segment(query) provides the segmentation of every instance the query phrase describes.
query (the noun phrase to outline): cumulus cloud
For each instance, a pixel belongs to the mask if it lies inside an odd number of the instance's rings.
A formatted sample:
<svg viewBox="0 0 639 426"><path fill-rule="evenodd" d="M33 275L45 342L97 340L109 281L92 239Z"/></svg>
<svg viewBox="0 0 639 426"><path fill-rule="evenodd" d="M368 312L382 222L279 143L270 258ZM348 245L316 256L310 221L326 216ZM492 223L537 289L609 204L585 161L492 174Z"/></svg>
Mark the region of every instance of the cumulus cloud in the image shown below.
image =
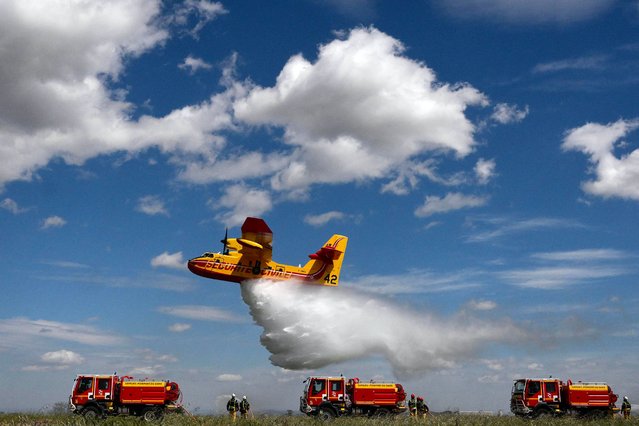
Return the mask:
<svg viewBox="0 0 639 426"><path fill-rule="evenodd" d="M469 195L465 195L460 193L448 193L445 197L431 196L427 196L423 205L422 205L415 210L415 215L418 217L426 217L435 214L439 214L462 209L478 207L485 205L488 200L486 197L481 197Z"/></svg>
<svg viewBox="0 0 639 426"><path fill-rule="evenodd" d="M59 216L51 216L49 217L48 217L42 222L41 229L58 228L62 227L67 224L66 220Z"/></svg>
<svg viewBox="0 0 639 426"><path fill-rule="evenodd" d="M516 105L510 105L506 103L499 103L494 107L491 119L498 123L503 124L508 124L513 123L520 122L528 115L529 111L529 107L526 105L523 109L519 109Z"/></svg>
<svg viewBox="0 0 639 426"><path fill-rule="evenodd" d="M236 118L251 124L283 127L285 131L284 141L293 148L287 167L273 175L272 187L279 190L302 187L317 183L340 183L381 177L412 157L429 152L449 151L461 156L469 154L475 145L473 138L475 127L463 114L468 106L487 104L485 96L468 84L451 85L437 81L435 73L423 64L405 57L401 42L373 28L351 30L346 39L338 39L320 47L317 60L312 63L300 55L291 57L278 76L275 86L269 88L253 87L244 98L235 101L234 108Z"/></svg>
<svg viewBox="0 0 639 426"><path fill-rule="evenodd" d="M480 158L477 162L474 169L477 180L479 184L485 185L494 177L495 173L496 164L494 160L487 160Z"/></svg>
<svg viewBox="0 0 639 426"><path fill-rule="evenodd" d="M627 145L622 139L639 127L639 119L633 120L619 120L613 123L606 124L590 123L568 131L561 146L564 151L575 150L586 154L593 165L593 171L596 179L582 183L583 190L588 193L606 198L615 197L635 200L639 200L639 148L618 157L615 154L615 150L620 149Z"/></svg>
<svg viewBox="0 0 639 426"><path fill-rule="evenodd" d="M156 0L113 0L109 2L57 1L34 3L14 0L0 3L0 37L4 42L0 84L7 89L0 100L0 186L14 180L30 180L54 158L78 166L93 157L115 153L136 154L153 147L168 156L180 179L190 182L235 181L216 203L223 211L215 217L228 225L238 224L247 215L259 215L271 209L274 193L304 195L312 184L357 182L370 179L395 178L386 190L407 193L423 175L450 183L458 179L437 177L424 157L450 152L461 158L474 150L476 126L464 115L467 107L488 105L486 96L468 84L439 82L434 71L421 62L407 57L402 42L374 28L358 28L320 47L316 60L310 61L299 55L291 57L282 69L273 88L234 79L235 54L223 69L222 91L195 105L187 105L159 117L134 114L136 106L127 101L127 91L116 84L128 61L165 43L176 29L193 26L189 33L196 37L201 27L227 11L220 2L189 0L166 10L173 15L161 15L161 3ZM283 128L283 144L277 152L261 152L238 145L229 150L224 132L245 130L245 125ZM137 210L149 215L168 214L163 201L149 194L138 201ZM190 55L180 66L193 72L209 65ZM266 189L249 188L245 180L258 179L271 187Z"/></svg>
<svg viewBox="0 0 639 426"><path fill-rule="evenodd" d="M42 361L48 363L66 365L80 364L84 362L84 358L80 355L72 351L66 350L61 350L57 351L44 353L41 357Z"/></svg>
<svg viewBox="0 0 639 426"><path fill-rule="evenodd" d="M361 292L351 292L347 290L305 286L298 283L276 283L263 280L242 282L242 297L249 307L254 321L264 329L260 341L271 353L270 360L275 365L292 370L321 368L331 364L348 360L362 359L377 355L386 358L397 375L401 376L451 367L464 360L477 358L483 347L497 343L512 342L525 338L525 333L507 321L493 323L465 317L444 319L422 312L417 312L376 298ZM322 318L320 327L317 319Z"/></svg>
<svg viewBox="0 0 639 426"><path fill-rule="evenodd" d="M213 200L209 201L209 205L215 209L225 209L223 212L216 215L216 219L230 227L239 225L243 223L246 217L253 216L259 217L272 208L272 204L271 195L268 191L249 187L243 184L238 184L227 187L219 200Z"/></svg>
<svg viewBox="0 0 639 426"><path fill-rule="evenodd" d="M537 0L533 1L525 0L437 0L434 4L453 16L468 19L477 19L525 25L533 25L546 23L557 24L565 24L589 20L605 12L614 4L614 0Z"/></svg>
<svg viewBox="0 0 639 426"><path fill-rule="evenodd" d="M135 153L153 146L178 157L187 153L199 153L209 151L222 141L211 132L230 125L228 93L218 95L198 105L187 106L159 118L142 115L137 121L130 118L133 105L122 100L127 93L113 91L106 85L109 80L117 81L127 58L136 57L166 41L170 33L160 25L160 2L155 0L94 2L74 1L23 2L16 0L0 2L0 37L3 41L2 62L0 69L0 84L4 89L0 104L0 184L19 179L28 180L53 158L60 158L69 164L80 164L94 156L122 151ZM192 10L211 3L190 1Z"/></svg>
<svg viewBox="0 0 639 426"><path fill-rule="evenodd" d="M156 215L161 215L168 216L169 214L165 206L164 201L158 196L152 195L148 195L138 199L138 202L136 206L136 210L142 213L153 216Z"/></svg>
<svg viewBox="0 0 639 426"><path fill-rule="evenodd" d="M185 262L183 258L183 254L181 251L171 254L165 251L161 254L155 257L151 261L151 265L155 267L164 267L178 269L183 269L185 266Z"/></svg>

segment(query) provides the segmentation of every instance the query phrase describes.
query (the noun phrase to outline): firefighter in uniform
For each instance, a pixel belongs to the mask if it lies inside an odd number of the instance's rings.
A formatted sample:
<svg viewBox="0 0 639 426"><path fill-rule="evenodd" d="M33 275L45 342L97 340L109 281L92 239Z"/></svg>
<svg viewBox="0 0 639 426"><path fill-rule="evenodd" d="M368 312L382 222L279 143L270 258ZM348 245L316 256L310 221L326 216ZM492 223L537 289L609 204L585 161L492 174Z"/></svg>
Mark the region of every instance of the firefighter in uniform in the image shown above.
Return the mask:
<svg viewBox="0 0 639 426"><path fill-rule="evenodd" d="M621 410L623 414L624 419L628 419L630 418L631 406L627 396L624 396L622 405Z"/></svg>
<svg viewBox="0 0 639 426"><path fill-rule="evenodd" d="M417 414L417 401L415 395L416 394L411 394L411 397L408 403L409 412L411 417L415 417Z"/></svg>
<svg viewBox="0 0 639 426"><path fill-rule="evenodd" d="M429 413L429 408L423 398L423 397L419 396L417 399L416 408L417 406L417 413L418 417L425 418L426 418Z"/></svg>
<svg viewBox="0 0 639 426"><path fill-rule="evenodd" d="M239 409L241 416L242 419L248 419L249 417L250 404L248 401L246 396L243 396L242 400L239 404Z"/></svg>
<svg viewBox="0 0 639 426"><path fill-rule="evenodd" d="M239 402L236 400L234 392L227 403L227 404L226 408L232 421L236 421L235 420L237 416L237 412L239 409Z"/></svg>

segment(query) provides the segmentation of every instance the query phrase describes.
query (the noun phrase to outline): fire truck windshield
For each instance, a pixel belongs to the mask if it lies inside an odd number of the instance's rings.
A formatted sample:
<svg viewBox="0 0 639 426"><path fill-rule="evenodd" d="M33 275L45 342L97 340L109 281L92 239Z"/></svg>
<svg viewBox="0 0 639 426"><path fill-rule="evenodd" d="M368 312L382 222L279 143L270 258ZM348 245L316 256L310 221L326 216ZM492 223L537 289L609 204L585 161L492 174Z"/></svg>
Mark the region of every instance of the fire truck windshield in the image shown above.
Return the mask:
<svg viewBox="0 0 639 426"><path fill-rule="evenodd" d="M513 394L518 393L523 393L525 388L525 381L523 380L519 380L514 383L512 391Z"/></svg>

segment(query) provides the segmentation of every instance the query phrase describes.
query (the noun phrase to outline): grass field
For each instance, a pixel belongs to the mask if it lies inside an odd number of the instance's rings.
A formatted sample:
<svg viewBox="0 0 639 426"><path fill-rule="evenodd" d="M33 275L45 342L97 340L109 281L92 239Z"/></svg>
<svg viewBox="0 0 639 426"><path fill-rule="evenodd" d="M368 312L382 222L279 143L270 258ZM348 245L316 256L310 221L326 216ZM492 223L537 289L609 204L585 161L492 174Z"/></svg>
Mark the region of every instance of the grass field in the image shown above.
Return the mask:
<svg viewBox="0 0 639 426"><path fill-rule="evenodd" d="M618 418L592 421L580 420L571 417L529 420L506 416L501 417L481 415L462 415L449 414L431 416L424 420L417 420L404 416L388 419L344 418L334 420L331 424L348 426L367 425L415 425L444 426L482 426L486 425L509 426L524 426L555 425L559 426L594 425L639 426L639 417L634 417L628 421ZM111 425L141 425L146 423L134 417L113 417L95 422L85 421L82 417L73 415L19 414L0 414L0 425L26 425L49 426L97 424L106 426ZM234 424L238 426L276 426L318 425L322 423L315 419L301 416L259 416L249 420L237 420ZM195 416L169 415L157 424L168 425L182 425L205 426L227 425L232 424L227 416Z"/></svg>

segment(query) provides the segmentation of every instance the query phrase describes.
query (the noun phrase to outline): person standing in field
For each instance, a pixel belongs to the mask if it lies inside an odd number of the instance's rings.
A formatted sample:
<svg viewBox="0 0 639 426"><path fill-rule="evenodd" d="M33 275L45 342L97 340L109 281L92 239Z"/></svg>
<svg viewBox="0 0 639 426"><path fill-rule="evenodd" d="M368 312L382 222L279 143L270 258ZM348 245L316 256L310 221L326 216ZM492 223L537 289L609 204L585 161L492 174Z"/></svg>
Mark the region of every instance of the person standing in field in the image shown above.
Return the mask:
<svg viewBox="0 0 639 426"><path fill-rule="evenodd" d="M417 401L415 395L416 394L411 394L411 395L410 399L408 403L409 413L411 417L413 417L417 416Z"/></svg>
<svg viewBox="0 0 639 426"><path fill-rule="evenodd" d="M242 419L245 419L249 418L250 404L248 401L246 396L243 396L242 400L239 405L239 409L241 416Z"/></svg>
<svg viewBox="0 0 639 426"><path fill-rule="evenodd" d="M232 421L234 422L235 421L237 416L237 412L239 409L239 402L236 400L234 392L227 403L227 404L226 408Z"/></svg>
<svg viewBox="0 0 639 426"><path fill-rule="evenodd" d="M631 406L627 396L624 396L622 405L621 410L623 414L624 419L628 419L630 418Z"/></svg>
<svg viewBox="0 0 639 426"><path fill-rule="evenodd" d="M417 403L416 404L418 417L425 418L426 418L429 413L429 408L426 403L423 397L419 396L417 399Z"/></svg>

